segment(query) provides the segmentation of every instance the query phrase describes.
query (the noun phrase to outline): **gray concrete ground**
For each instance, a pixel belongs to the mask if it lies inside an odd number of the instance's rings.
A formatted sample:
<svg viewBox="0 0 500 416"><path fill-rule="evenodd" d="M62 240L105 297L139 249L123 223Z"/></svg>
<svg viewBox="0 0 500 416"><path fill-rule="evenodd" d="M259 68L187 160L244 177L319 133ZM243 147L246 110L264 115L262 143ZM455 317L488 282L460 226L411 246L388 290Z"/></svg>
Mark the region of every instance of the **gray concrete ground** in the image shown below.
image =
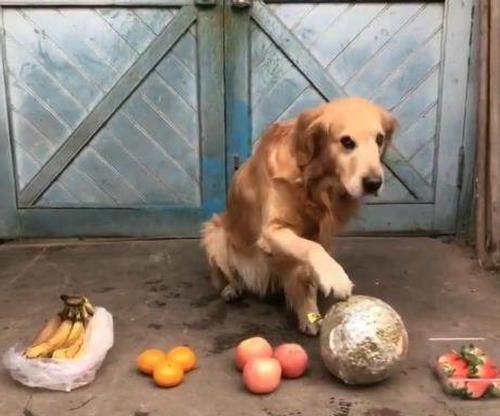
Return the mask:
<svg viewBox="0 0 500 416"><path fill-rule="evenodd" d="M249 298L228 306L214 295L206 279L207 269L197 241L118 242L41 245L3 244L0 249L0 350L34 333L44 318L60 308L59 294L73 291L87 294L96 304L105 306L114 314L116 343L93 384L70 393L62 393L30 389L11 380L5 371L0 373L0 416L97 415L155 416L160 415L364 416L500 416L500 401L466 402L445 396L432 376L428 363L429 351L427 338L434 336L488 336L500 343L500 301L500 276L479 270L469 250L439 240L422 238L402 239L343 239L338 244L338 257L356 282L356 293L380 297L398 310L405 321L411 338L409 357L403 371L382 384L363 388L347 387L334 380L321 364L317 339L305 337L296 332L292 318L286 314L281 300L260 301ZM275 394L263 397L250 395L243 389L238 372L233 368L232 349L241 339L254 334L264 335L274 342L291 341L303 343L311 357L310 371L302 379L284 382ZM188 375L182 386L168 390L156 388L149 379L138 374L135 369L135 357L142 349L150 347L166 348L183 343L191 345L199 354L199 368Z"/></svg>

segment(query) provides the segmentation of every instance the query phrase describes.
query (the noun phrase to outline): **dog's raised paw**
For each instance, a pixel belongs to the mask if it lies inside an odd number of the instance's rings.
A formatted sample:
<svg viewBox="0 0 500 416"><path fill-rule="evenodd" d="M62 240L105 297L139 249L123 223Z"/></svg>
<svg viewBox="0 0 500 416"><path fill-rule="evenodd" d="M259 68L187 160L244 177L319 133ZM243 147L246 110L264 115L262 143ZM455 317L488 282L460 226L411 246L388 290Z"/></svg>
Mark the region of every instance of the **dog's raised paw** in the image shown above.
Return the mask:
<svg viewBox="0 0 500 416"><path fill-rule="evenodd" d="M299 327L300 331L307 335L313 336L317 336L319 334L320 328L320 323L319 321L313 322L307 317L309 316L303 316L299 317Z"/></svg>

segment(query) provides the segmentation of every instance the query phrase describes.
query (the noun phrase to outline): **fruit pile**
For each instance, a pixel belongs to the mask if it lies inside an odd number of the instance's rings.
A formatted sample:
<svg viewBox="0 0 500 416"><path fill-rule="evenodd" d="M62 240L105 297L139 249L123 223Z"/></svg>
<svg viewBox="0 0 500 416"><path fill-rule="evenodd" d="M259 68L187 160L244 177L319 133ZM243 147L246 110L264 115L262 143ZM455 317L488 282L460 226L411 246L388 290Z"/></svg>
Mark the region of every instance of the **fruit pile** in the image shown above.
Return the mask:
<svg viewBox="0 0 500 416"><path fill-rule="evenodd" d="M94 307L85 296L75 296L61 295L61 299L64 304L63 310L47 320L44 326L32 342L30 346L25 349L24 354L27 358L75 359L83 354L86 335L86 330L90 319L94 313Z"/></svg>
<svg viewBox="0 0 500 416"><path fill-rule="evenodd" d="M244 373L242 376L245 387L251 392L257 394L266 394L275 391L279 386L282 376L286 378L297 378L303 375L307 368L308 364L308 356L305 350L298 344L283 344L279 346L274 350L268 341L261 337L252 337L241 342L236 349L235 359L237 368Z"/></svg>
<svg viewBox="0 0 500 416"><path fill-rule="evenodd" d="M488 395L500 397L500 370L492 362L490 358L483 350L478 347L473 345L461 347L460 352L452 351L442 355L438 358L436 368L442 380L445 391L450 394L468 399L477 399Z"/></svg>
<svg viewBox="0 0 500 416"><path fill-rule="evenodd" d="M196 356L193 350L186 346L177 346L166 353L159 349L149 349L142 352L137 358L137 366L140 371L145 374L153 377L154 382L161 387L173 387L178 385L183 381L185 373L190 371L196 367Z"/></svg>

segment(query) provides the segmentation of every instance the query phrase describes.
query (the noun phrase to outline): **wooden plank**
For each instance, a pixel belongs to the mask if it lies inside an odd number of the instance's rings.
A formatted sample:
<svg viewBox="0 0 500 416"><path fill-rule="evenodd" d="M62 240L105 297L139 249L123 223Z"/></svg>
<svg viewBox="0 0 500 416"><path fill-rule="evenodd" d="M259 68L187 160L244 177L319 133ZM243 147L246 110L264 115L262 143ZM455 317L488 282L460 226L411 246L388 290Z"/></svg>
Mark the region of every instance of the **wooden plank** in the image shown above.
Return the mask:
<svg viewBox="0 0 500 416"><path fill-rule="evenodd" d="M179 173L193 186L198 182L199 170L199 162L197 153L182 136L157 113L153 108L148 105L144 99L135 93L123 106L123 110L137 123L139 128L149 137L155 141L165 152L167 158L173 160L178 165ZM173 170L168 172L173 175Z"/></svg>
<svg viewBox="0 0 500 416"><path fill-rule="evenodd" d="M369 4L354 4L331 24L311 46L314 55L324 67L328 67L330 63L334 61L337 56L348 47L351 43L380 13L387 6L383 3Z"/></svg>
<svg viewBox="0 0 500 416"><path fill-rule="evenodd" d="M429 37L441 27L443 19L443 4L433 4L431 5L426 5L421 12L417 12L415 16L382 47L364 63L364 65L358 69L355 75L349 80L345 86L346 91L351 95L369 96L375 87L379 85L407 59L413 52L417 48Z"/></svg>
<svg viewBox="0 0 500 416"><path fill-rule="evenodd" d="M38 237L48 238L87 237L128 237L151 238L157 237L174 238L198 237L202 222L207 218L200 209L148 207L143 209L116 208L86 209L66 209L62 208L56 209L22 209L19 213L23 238Z"/></svg>
<svg viewBox="0 0 500 416"><path fill-rule="evenodd" d="M58 81L36 61L33 57L29 55L16 43L11 42L7 39L8 60L9 74L21 88L37 97L61 124L70 128L75 128L85 116L87 112L85 107L78 99L73 96L63 84Z"/></svg>
<svg viewBox="0 0 500 416"><path fill-rule="evenodd" d="M489 62L489 172L489 180L491 209L491 227L489 231L491 236L491 252L490 254L493 266L500 267L500 157L500 47L499 43L500 39L500 5L498 1L492 1L490 4L490 39Z"/></svg>
<svg viewBox="0 0 500 416"><path fill-rule="evenodd" d="M364 205L359 213L359 217L355 219L347 229L345 234L352 235L364 235L370 233L388 233L427 234L433 231L432 217L433 213L433 204L382 204L378 205Z"/></svg>
<svg viewBox="0 0 500 416"><path fill-rule="evenodd" d="M92 107L102 95L93 82L89 82L75 67L62 50L56 46L53 40L36 32L37 28L16 9L10 9L5 12L5 29L7 33L7 55L9 59L9 65L11 65L11 56L15 58L21 49L35 61L75 98L86 107ZM10 71L15 74L25 74L25 67L21 66L22 72L14 69Z"/></svg>
<svg viewBox="0 0 500 416"><path fill-rule="evenodd" d="M250 28L249 14L247 10L225 9L225 81L226 87L225 96L226 102L227 154L229 158L227 162L227 181L230 182L238 163L250 157L251 151L250 87L250 38L249 34Z"/></svg>
<svg viewBox="0 0 500 416"><path fill-rule="evenodd" d="M187 69L176 56L172 54L168 54L158 65L155 69L155 72L183 98L194 110L198 110L197 84L196 74L194 74Z"/></svg>
<svg viewBox="0 0 500 416"><path fill-rule="evenodd" d="M21 209L19 213L22 229L22 235L26 238L36 237L53 238L80 237L128 237L151 238L155 237L174 238L199 237L199 231L202 223L207 217L206 213L198 209L150 207L146 209L63 209L45 209L41 210ZM367 205L363 207L358 218L353 221L344 234L349 235L365 235L375 233L384 233L427 234L432 231L432 205L428 204L411 205L407 204L391 204L390 208L385 205Z"/></svg>
<svg viewBox="0 0 500 416"><path fill-rule="evenodd" d="M477 124L476 145L476 162L474 182L475 196L475 247L480 266L487 267L488 259L486 248L487 243L486 230L486 179L488 123L488 89L489 85L488 81L489 33L489 0L480 0L480 6L479 10L480 28L479 65L479 80Z"/></svg>
<svg viewBox="0 0 500 416"><path fill-rule="evenodd" d="M470 55L469 68L464 135L463 154L463 175L462 173L457 219L457 235L461 238L468 241L473 241L473 232L474 191L476 184L474 182L476 151L478 147L478 116L480 69L480 43L482 34L480 29L481 19L481 11L480 0L475 0L475 7L473 25L472 42Z"/></svg>
<svg viewBox="0 0 500 416"><path fill-rule="evenodd" d="M403 156L408 159L416 153L425 143L436 135L437 117L437 104L427 109L423 113L417 114L418 116L412 124L404 130L396 132L396 136L394 141L394 145Z"/></svg>
<svg viewBox="0 0 500 416"><path fill-rule="evenodd" d="M338 55L336 59L329 65L329 72L333 74L338 82L343 85L375 55L380 51L389 40L395 36L398 32L422 6L421 2L413 4L395 4L390 6L377 16L368 27L363 30L350 44L348 48Z"/></svg>
<svg viewBox="0 0 500 416"><path fill-rule="evenodd" d="M110 121L105 131L109 128L112 133L138 162L144 168L167 188L170 198L177 201L178 205L184 205L199 206L199 188L197 183L188 175L179 168L175 160L167 153L163 147L159 144L143 129L139 125L131 116L121 109ZM166 194L165 190L162 194Z"/></svg>
<svg viewBox="0 0 500 416"><path fill-rule="evenodd" d="M203 210L207 214L223 210L225 205L226 184L225 175L226 170L225 159L226 144L225 135L224 92L224 76L223 72L224 64L223 37L223 14L224 0L217 0L216 5L199 12L197 29L198 49L199 85L199 96L201 143L201 182Z"/></svg>
<svg viewBox="0 0 500 416"><path fill-rule="evenodd" d="M186 31L196 18L196 11L193 7L185 6L155 40L149 46L137 60L116 83L103 99L96 106L82 122L48 162L29 183L19 196L19 202L21 206L28 206L33 204L39 197L92 138L99 129L114 113L119 107L131 94L165 54Z"/></svg>
<svg viewBox="0 0 500 416"><path fill-rule="evenodd" d="M68 6L144 6L142 7L151 6L166 6L179 7L193 4L193 0L43 0L43 2L39 0L0 0L0 6L35 6L39 7Z"/></svg>
<svg viewBox="0 0 500 416"><path fill-rule="evenodd" d="M254 19L257 23L273 40L285 54L313 85L317 88L319 93L327 100L347 95L342 88L324 70L322 66L314 56L304 47L291 30L286 27L263 3L257 1L253 5L251 12Z"/></svg>
<svg viewBox="0 0 500 416"><path fill-rule="evenodd" d="M459 169L460 146L457 146L457 142L462 142L464 134L464 124L470 39L472 16L472 11L474 0L464 0L460 2L447 2L445 22L444 63L442 70L442 94L440 106L439 149L437 160L437 169L436 194L434 218L434 229L444 232L455 232L458 197L459 191L457 184Z"/></svg>
<svg viewBox="0 0 500 416"><path fill-rule="evenodd" d="M273 122L279 118L281 114L289 108L305 89L309 85L307 81L303 76L296 68L292 67L274 84L257 105L252 102L252 114L253 118L252 123L253 129L252 134L254 139L258 138L267 127Z"/></svg>
<svg viewBox="0 0 500 416"><path fill-rule="evenodd" d="M139 155L134 154L128 150L126 141L123 137L119 139L113 134L113 127L110 126L100 131L90 145L93 148L114 167L120 172L125 173L129 183L141 192L145 196L148 203L154 205L177 205L168 188L151 172L149 166L151 160L146 161L143 160L144 151ZM191 190L191 192L197 194L196 190ZM155 153L155 149L151 149Z"/></svg>
<svg viewBox="0 0 500 416"><path fill-rule="evenodd" d="M422 177L406 160L397 150L395 147L391 146L387 151L385 156L384 161L387 166L391 171L403 184L420 202L431 202L434 194L433 190Z"/></svg>
<svg viewBox="0 0 500 416"><path fill-rule="evenodd" d="M9 121L7 98L5 73L6 69L5 60L5 51L4 47L5 43L4 35L3 14L3 8L0 6L0 65L2 66L0 72L0 179L0 218L0 239L14 238L18 236L18 218L16 208L16 189L13 160Z"/></svg>

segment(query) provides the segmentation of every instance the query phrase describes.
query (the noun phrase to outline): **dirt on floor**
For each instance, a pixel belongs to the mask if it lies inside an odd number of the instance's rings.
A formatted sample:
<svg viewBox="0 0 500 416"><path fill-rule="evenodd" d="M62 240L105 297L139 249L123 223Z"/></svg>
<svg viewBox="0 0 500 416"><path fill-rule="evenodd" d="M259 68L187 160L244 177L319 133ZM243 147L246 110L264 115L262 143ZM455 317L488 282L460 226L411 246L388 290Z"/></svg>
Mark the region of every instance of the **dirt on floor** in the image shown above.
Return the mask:
<svg viewBox="0 0 500 416"><path fill-rule="evenodd" d="M280 297L263 301L248 297L234 304L226 304L214 294L207 280L207 267L197 241L96 242L39 244L5 244L0 246L0 352L34 334L45 318L60 308L59 294L74 292L87 294L95 304L105 306L113 313L115 322L115 343L94 383L70 393L52 392L27 388L12 380L4 370L0 374L0 415L39 416L63 415L134 416L176 415L349 416L500 416L500 399L471 402L444 396L433 376L429 364L429 337L468 336L486 336L500 344L500 275L480 270L470 250L435 238L352 239L338 241L337 257L356 283L356 292L381 298L395 308L404 318L410 337L409 357L402 371L383 383L368 387L348 387L335 380L322 365L317 338L309 338L298 333ZM233 367L233 347L243 338L257 334L263 335L275 343L286 341L302 343L310 355L310 368L306 376L298 380L284 382L276 393L266 396L252 396L242 386L239 373ZM150 379L138 374L135 368L135 358L140 351L149 347L167 348L180 344L190 344L199 354L199 368L188 374L186 381L177 388L167 390L155 387Z"/></svg>

